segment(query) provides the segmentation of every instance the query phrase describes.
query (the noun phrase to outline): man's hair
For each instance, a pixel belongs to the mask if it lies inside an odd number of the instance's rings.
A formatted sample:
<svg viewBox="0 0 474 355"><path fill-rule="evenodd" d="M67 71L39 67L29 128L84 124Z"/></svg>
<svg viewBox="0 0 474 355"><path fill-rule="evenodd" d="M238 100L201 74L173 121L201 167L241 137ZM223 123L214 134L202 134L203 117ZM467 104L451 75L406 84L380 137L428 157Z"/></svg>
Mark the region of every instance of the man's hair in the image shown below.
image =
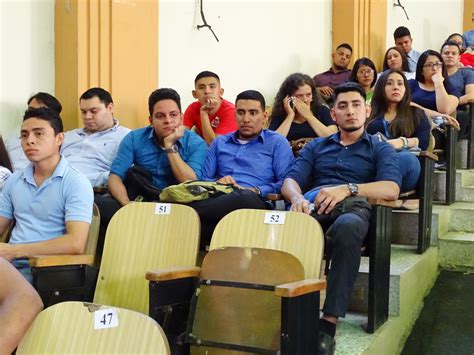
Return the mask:
<svg viewBox="0 0 474 355"><path fill-rule="evenodd" d="M31 102L31 101L35 100L49 108L54 111L60 114L62 110L62 106L60 102L53 96L47 93L43 92L39 92L29 98L27 102L28 106Z"/></svg>
<svg viewBox="0 0 474 355"><path fill-rule="evenodd" d="M213 77L217 79L220 83L220 79L219 77L216 73L209 71L201 71L196 77L194 81L195 85L199 79L207 77Z"/></svg>
<svg viewBox="0 0 474 355"><path fill-rule="evenodd" d="M334 95L333 93L334 98L334 102L336 101L339 94L349 92L358 92L364 99L365 102L366 98L366 93L365 91L360 84L353 82L347 82L337 86L334 90Z"/></svg>
<svg viewBox="0 0 474 355"><path fill-rule="evenodd" d="M408 36L412 37L411 36L410 32L408 28L403 26L399 26L399 27L395 29L394 34L393 32L394 40L395 40L402 37Z"/></svg>
<svg viewBox="0 0 474 355"><path fill-rule="evenodd" d="M457 48L460 54L462 53L462 49L460 47L457 42L448 40L449 41L444 42L442 46L441 47L440 52L441 54L444 48L444 47L449 46L453 46Z"/></svg>
<svg viewBox="0 0 474 355"><path fill-rule="evenodd" d="M254 100L259 102L263 111L265 110L266 102L265 104L265 99L261 93L255 90L247 90L238 94L235 101L236 105L238 100Z"/></svg>
<svg viewBox="0 0 474 355"><path fill-rule="evenodd" d="M348 49L352 54L353 50L352 47L347 43L343 43L339 45L338 45L336 49L337 51L340 48L344 48Z"/></svg>
<svg viewBox="0 0 474 355"><path fill-rule="evenodd" d="M82 100L88 100L93 98L96 97L107 107L110 103L114 103L110 93L106 90L102 88L98 87L93 87L95 88L91 88L86 91L80 96L79 101Z"/></svg>
<svg viewBox="0 0 474 355"><path fill-rule="evenodd" d="M22 120L25 121L30 118L36 118L44 120L49 122L54 131L56 135L63 132L63 123L61 118L57 112L51 109L46 107L41 108L26 110Z"/></svg>
<svg viewBox="0 0 474 355"><path fill-rule="evenodd" d="M161 88L154 91L150 94L148 102L150 117L153 115L153 109L155 104L160 101L170 99L168 100L173 100L177 105L179 109L180 113L181 111L181 105L180 96L174 89L168 88Z"/></svg>

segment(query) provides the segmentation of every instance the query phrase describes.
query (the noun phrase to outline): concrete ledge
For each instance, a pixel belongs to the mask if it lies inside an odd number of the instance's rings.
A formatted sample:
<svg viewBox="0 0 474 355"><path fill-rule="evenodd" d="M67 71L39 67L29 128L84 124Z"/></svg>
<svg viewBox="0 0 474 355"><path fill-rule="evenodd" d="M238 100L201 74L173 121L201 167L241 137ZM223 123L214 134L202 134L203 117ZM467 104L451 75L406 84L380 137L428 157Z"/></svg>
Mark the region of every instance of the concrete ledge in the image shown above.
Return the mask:
<svg viewBox="0 0 474 355"><path fill-rule="evenodd" d="M443 236L439 240L439 259L440 267L450 270L465 271L474 271L474 233L450 232Z"/></svg>

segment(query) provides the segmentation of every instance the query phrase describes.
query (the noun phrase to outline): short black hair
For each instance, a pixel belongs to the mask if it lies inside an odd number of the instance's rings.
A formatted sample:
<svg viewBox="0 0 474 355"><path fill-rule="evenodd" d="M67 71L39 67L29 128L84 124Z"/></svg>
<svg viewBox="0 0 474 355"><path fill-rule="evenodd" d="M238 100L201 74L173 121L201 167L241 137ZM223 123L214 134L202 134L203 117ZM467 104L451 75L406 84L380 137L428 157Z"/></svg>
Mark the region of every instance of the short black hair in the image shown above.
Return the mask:
<svg viewBox="0 0 474 355"><path fill-rule="evenodd" d="M336 49L337 51L340 48L345 48L351 51L352 54L353 50L351 46L347 43L343 43L339 45L338 45Z"/></svg>
<svg viewBox="0 0 474 355"><path fill-rule="evenodd" d="M442 44L440 51L440 55L443 51L443 48L446 46L453 46L458 48L459 54L463 53L462 52L462 50L457 42L449 40L448 40Z"/></svg>
<svg viewBox="0 0 474 355"><path fill-rule="evenodd" d="M365 102L366 98L366 93L365 91L360 84L353 82L347 82L337 86L334 90L333 99L334 97L334 102L336 101L339 94L349 92L358 92L364 99Z"/></svg>
<svg viewBox="0 0 474 355"><path fill-rule="evenodd" d="M263 111L265 111L266 103L265 104L265 99L262 94L258 91L254 90L247 90L238 94L235 101L235 104L237 104L237 101L242 100L254 100L259 102Z"/></svg>
<svg viewBox="0 0 474 355"><path fill-rule="evenodd" d="M31 118L36 118L48 121L53 129L56 135L64 131L63 124L62 120L59 114L55 111L51 109L46 107L41 108L26 110L22 120L25 121Z"/></svg>
<svg viewBox="0 0 474 355"><path fill-rule="evenodd" d="M150 94L148 102L150 117L153 116L153 109L155 104L160 101L165 100L167 99L172 100L176 103L179 109L180 113L181 113L181 105L180 96L174 89L168 88L161 88L154 91Z"/></svg>
<svg viewBox="0 0 474 355"><path fill-rule="evenodd" d="M207 77L212 77L216 78L219 82L220 84L220 79L218 75L216 73L209 71L201 71L196 77L194 81L195 85L199 79Z"/></svg>
<svg viewBox="0 0 474 355"><path fill-rule="evenodd" d="M399 27L395 29L394 34L393 32L394 40L395 40L402 37L409 36L411 37L411 34L408 28L403 26L399 26Z"/></svg>
<svg viewBox="0 0 474 355"><path fill-rule="evenodd" d="M106 90L102 88L98 87L94 87L87 90L80 96L79 101L82 100L87 100L91 99L95 97L98 97L101 102L107 107L110 103L114 103L110 93Z"/></svg>
<svg viewBox="0 0 474 355"><path fill-rule="evenodd" d="M58 99L55 98L55 97L48 93L44 92L39 92L29 98L27 102L28 106L30 104L32 100L35 100L41 103L52 110L60 114L62 110L62 106Z"/></svg>

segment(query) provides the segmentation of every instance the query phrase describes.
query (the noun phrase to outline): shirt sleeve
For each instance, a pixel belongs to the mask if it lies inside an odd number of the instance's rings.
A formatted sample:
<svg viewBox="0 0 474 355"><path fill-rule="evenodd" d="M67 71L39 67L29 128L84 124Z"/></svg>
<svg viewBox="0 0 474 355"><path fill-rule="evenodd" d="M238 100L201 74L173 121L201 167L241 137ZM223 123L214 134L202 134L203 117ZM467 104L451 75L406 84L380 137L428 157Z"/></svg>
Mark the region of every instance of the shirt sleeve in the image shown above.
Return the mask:
<svg viewBox="0 0 474 355"><path fill-rule="evenodd" d="M195 103L191 103L187 108L185 111L183 121L183 125L187 127L192 128L195 124L194 120L196 112L195 114L195 111L197 110L194 109Z"/></svg>
<svg viewBox="0 0 474 355"><path fill-rule="evenodd" d="M202 179L206 181L212 181L216 180L217 176L217 156L218 144L219 138L213 140L207 152L202 174Z"/></svg>
<svg viewBox="0 0 474 355"><path fill-rule="evenodd" d="M133 150L134 145L133 143L134 139L133 132L129 132L124 138L121 142L116 156L112 164L111 169L111 173L112 173L118 176L123 180L125 179L126 173L134 161L134 148Z"/></svg>
<svg viewBox="0 0 474 355"><path fill-rule="evenodd" d="M303 146L305 147L300 151L300 153L298 157L295 161L290 171L285 178L290 178L296 181L302 190L304 191L308 185L310 180L312 180L312 172L314 160L314 156L313 155L315 150L314 145L316 145L318 138Z"/></svg>
<svg viewBox="0 0 474 355"><path fill-rule="evenodd" d="M451 83L449 79L450 78L445 78L445 87L448 94L451 95L456 96L458 99L461 95L461 94L457 88L453 85Z"/></svg>
<svg viewBox="0 0 474 355"><path fill-rule="evenodd" d="M202 169L206 156L207 150L207 146L204 140L195 133L193 132L187 132L192 135L188 141L187 148L188 152L189 152L185 161L191 168L195 172L197 179L201 179L202 175Z"/></svg>
<svg viewBox="0 0 474 355"><path fill-rule="evenodd" d="M82 221L90 224L92 217L92 209L94 198L92 187L86 177L81 174L74 175L74 176L66 187L65 196L66 201L65 206L65 222L74 221Z"/></svg>
<svg viewBox="0 0 474 355"><path fill-rule="evenodd" d="M273 170L276 181L272 183L260 186L257 186L261 192L264 197L271 193L280 193L281 187L284 179L293 165L294 161L294 157L290 146L287 140L282 136L278 136L274 144L273 157Z"/></svg>
<svg viewBox="0 0 474 355"><path fill-rule="evenodd" d="M414 137L418 138L419 142L419 148L423 150L425 150L429 147L430 139L431 125L429 120L425 113L420 109L418 113L420 116L420 122L416 128L413 137Z"/></svg>
<svg viewBox="0 0 474 355"><path fill-rule="evenodd" d="M400 187L402 178L399 169L399 164L397 152L395 150L391 145L385 142L377 142L375 149L375 157L374 157L376 164L376 176L375 181L391 181L395 183Z"/></svg>
<svg viewBox="0 0 474 355"><path fill-rule="evenodd" d="M0 194L0 216L10 220L14 219L13 218L13 207L11 197L12 190L14 185L14 182L18 180L14 177L10 177L5 183L4 187L1 193Z"/></svg>

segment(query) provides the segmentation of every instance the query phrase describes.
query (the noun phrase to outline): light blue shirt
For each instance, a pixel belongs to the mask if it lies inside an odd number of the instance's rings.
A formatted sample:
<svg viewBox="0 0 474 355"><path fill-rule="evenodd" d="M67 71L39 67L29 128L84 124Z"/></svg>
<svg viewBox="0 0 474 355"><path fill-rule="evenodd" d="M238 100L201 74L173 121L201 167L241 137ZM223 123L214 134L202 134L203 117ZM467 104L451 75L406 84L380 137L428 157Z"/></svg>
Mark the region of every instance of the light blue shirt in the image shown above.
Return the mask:
<svg viewBox="0 0 474 355"><path fill-rule="evenodd" d="M33 164L31 163L22 171L15 172L7 181L0 197L0 216L10 220L16 221L9 243L13 244L24 243L32 243L49 240L66 234L66 222L73 221L91 222L93 201L93 193L92 188L86 177L71 166L63 156L60 161L52 175L38 187L33 177Z"/></svg>
<svg viewBox="0 0 474 355"><path fill-rule="evenodd" d="M244 187L258 187L264 197L270 193L279 193L283 179L293 164L294 158L291 148L286 138L276 132L263 129L259 136L247 143L240 143L236 136L237 132L218 137L212 142L207 155L203 170L203 180L214 181L228 175L233 177L238 184Z"/></svg>
<svg viewBox="0 0 474 355"><path fill-rule="evenodd" d="M147 170L151 173L154 185L161 189L178 183L175 177L168 159L168 155L163 148L159 146L155 138L153 126L148 126L143 128L137 129L132 131L125 137L120 145L117 155L112 164L111 172L124 180L128 169L133 165L137 165ZM203 164L206 156L207 146L203 139L194 132L186 129L183 136L176 143L178 147L178 153L184 162L195 172L197 179L201 178Z"/></svg>
<svg viewBox="0 0 474 355"><path fill-rule="evenodd" d="M407 54L407 56L410 72L416 72L417 63L421 53L413 49L411 49Z"/></svg>
<svg viewBox="0 0 474 355"><path fill-rule="evenodd" d="M119 147L122 140L131 130L119 125L118 121L114 120L114 126L104 131L92 133L88 133L82 128L76 129L66 132L64 142L61 148L61 152L70 163L74 167L86 176L89 180L92 186L99 186L107 184L110 169Z"/></svg>

